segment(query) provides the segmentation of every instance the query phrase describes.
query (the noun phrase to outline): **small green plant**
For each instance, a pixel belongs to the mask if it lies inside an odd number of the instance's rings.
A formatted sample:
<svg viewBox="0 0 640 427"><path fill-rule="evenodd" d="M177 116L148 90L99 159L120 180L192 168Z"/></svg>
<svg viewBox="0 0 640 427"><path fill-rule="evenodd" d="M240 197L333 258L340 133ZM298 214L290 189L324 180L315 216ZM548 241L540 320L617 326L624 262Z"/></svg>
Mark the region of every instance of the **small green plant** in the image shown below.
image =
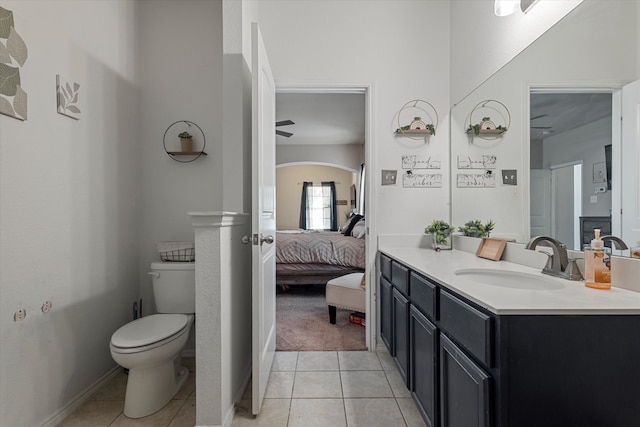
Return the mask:
<svg viewBox="0 0 640 427"><path fill-rule="evenodd" d="M480 133L481 127L483 122L488 121L490 121L490 117L483 117L482 121L480 123L473 125L470 124L467 130L467 132L473 131L473 132L477 137ZM507 128L502 126L503 125L497 125L496 130L507 132Z"/></svg>
<svg viewBox="0 0 640 427"><path fill-rule="evenodd" d="M443 220L434 220L429 226L425 228L425 233L435 235L435 242L438 244L447 244L451 234L452 230L451 226L447 222Z"/></svg>
<svg viewBox="0 0 640 427"><path fill-rule="evenodd" d="M180 138L192 138L192 135L185 131L185 132L180 133L178 136Z"/></svg>
<svg viewBox="0 0 640 427"><path fill-rule="evenodd" d="M495 223L491 220L490 220L484 224L479 220L470 220L462 226L457 229L464 234L464 236L473 237L489 237L490 233L495 227Z"/></svg>

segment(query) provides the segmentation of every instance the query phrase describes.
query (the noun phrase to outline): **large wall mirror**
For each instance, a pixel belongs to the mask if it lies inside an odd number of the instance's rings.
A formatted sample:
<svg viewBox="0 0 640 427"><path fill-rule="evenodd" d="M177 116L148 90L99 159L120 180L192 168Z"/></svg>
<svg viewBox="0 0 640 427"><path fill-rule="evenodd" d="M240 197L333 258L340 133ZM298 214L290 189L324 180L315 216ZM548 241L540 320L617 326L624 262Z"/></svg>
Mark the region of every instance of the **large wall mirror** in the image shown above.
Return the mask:
<svg viewBox="0 0 640 427"><path fill-rule="evenodd" d="M451 224L459 226L472 219L492 220L497 224L492 235L525 242L533 235L552 235L573 249L580 249L584 239L581 223L589 234L598 220L608 223L612 233L622 237L630 247L640 240L640 229L621 215L623 184L634 186L636 196L638 183L623 181L623 167L640 169L640 160L636 156L635 164L623 164L620 122L623 87L639 78L638 34L639 6L636 1L597 2L585 1L480 86L454 105L451 111ZM509 126L505 134L484 138L465 131L485 116L498 125ZM626 214L638 216L638 210L629 209ZM506 111L500 105L486 100L497 100L506 107ZM490 45L487 49L500 49Z"/></svg>

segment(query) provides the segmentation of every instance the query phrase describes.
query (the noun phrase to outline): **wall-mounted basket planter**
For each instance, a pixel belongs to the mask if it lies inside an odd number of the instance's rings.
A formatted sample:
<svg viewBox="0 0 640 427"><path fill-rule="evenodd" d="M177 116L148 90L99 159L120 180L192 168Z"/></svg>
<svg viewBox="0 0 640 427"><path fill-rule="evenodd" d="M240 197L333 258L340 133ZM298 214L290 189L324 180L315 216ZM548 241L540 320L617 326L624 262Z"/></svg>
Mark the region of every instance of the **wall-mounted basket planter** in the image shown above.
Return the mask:
<svg viewBox="0 0 640 427"><path fill-rule="evenodd" d="M395 132L396 135L405 136L412 139L419 140L424 140L426 136L434 135L438 125L438 115L434 106L430 103L424 100L416 99L405 103L397 114L397 119L398 127ZM407 111L410 109L419 110L414 112L413 119L408 125L401 125L401 116L403 111ZM426 119L427 115L431 119L431 123Z"/></svg>
<svg viewBox="0 0 640 427"><path fill-rule="evenodd" d="M483 139L496 139L502 137L510 127L511 123L511 118L510 113L506 106L500 101L488 99L480 102L473 108L469 116L469 125L466 130L466 134L472 137L476 136ZM497 125L487 114L492 113L502 116L507 121L506 125ZM483 113L482 119L476 122L474 119L474 112L479 117L479 113Z"/></svg>

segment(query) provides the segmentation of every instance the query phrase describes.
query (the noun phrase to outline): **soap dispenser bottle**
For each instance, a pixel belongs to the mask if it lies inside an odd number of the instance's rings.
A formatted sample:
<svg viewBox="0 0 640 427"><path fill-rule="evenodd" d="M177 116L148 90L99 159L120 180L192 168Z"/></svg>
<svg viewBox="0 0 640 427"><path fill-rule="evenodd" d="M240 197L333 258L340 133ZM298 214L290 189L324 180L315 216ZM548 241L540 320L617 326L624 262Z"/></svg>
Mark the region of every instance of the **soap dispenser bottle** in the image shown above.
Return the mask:
<svg viewBox="0 0 640 427"><path fill-rule="evenodd" d="M595 236L591 243L584 246L585 286L597 289L611 289L611 274L610 270L611 264L611 249L604 246L604 242L600 238L600 229L594 229Z"/></svg>
<svg viewBox="0 0 640 427"><path fill-rule="evenodd" d="M640 258L640 241L638 241L636 245L630 249L630 256L633 258Z"/></svg>

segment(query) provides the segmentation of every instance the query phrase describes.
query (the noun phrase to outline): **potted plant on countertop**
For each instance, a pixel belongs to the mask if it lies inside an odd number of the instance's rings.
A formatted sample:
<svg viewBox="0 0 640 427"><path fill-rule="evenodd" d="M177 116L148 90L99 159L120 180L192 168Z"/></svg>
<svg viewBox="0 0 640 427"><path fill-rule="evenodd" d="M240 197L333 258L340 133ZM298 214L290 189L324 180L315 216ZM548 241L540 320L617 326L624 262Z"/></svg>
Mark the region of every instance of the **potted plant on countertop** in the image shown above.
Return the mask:
<svg viewBox="0 0 640 427"><path fill-rule="evenodd" d="M192 139L192 135L185 131L181 133L177 136L180 138L181 144L181 151L184 152L192 152L193 150Z"/></svg>
<svg viewBox="0 0 640 427"><path fill-rule="evenodd" d="M425 228L425 233L431 235L433 246L436 251L444 250L448 250L452 249L451 236L452 228L446 221L442 220L434 220L431 224Z"/></svg>
<svg viewBox="0 0 640 427"><path fill-rule="evenodd" d="M464 236L481 238L485 237L489 237L490 233L495 227L495 223L491 220L490 220L484 224L479 220L470 220L460 227L458 227L458 231L463 232Z"/></svg>

